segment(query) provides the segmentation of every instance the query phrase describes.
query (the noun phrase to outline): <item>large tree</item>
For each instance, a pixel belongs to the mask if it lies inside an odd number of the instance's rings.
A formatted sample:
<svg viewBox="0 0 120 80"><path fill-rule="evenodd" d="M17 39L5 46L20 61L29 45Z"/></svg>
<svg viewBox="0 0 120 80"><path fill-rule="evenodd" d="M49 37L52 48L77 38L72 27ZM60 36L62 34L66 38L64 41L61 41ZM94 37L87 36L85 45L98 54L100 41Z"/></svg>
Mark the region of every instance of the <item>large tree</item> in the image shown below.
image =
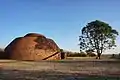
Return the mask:
<svg viewBox="0 0 120 80"><path fill-rule="evenodd" d="M116 38L118 34L119 33L108 24L104 22L98 20L94 20L96 21L93 21L89 23L84 27L82 28L81 32L82 32L80 37L79 35L80 47L80 51L85 50L85 51L88 50L95 51L97 53L97 57L95 57L100 59L100 57L103 52L103 50L110 49L116 47L115 42Z"/></svg>

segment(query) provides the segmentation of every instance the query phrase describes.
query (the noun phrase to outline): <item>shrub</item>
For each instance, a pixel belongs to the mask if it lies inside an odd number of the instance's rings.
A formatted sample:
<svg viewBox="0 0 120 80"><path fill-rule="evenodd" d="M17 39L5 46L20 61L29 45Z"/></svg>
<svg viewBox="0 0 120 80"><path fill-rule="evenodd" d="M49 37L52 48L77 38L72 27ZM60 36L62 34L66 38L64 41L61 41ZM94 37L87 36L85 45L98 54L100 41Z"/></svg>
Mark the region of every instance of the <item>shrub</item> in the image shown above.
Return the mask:
<svg viewBox="0 0 120 80"><path fill-rule="evenodd" d="M4 50L0 49L0 59L5 59L6 57L5 52L4 54Z"/></svg>
<svg viewBox="0 0 120 80"><path fill-rule="evenodd" d="M119 52L118 57L120 60L120 54Z"/></svg>
<svg viewBox="0 0 120 80"><path fill-rule="evenodd" d="M97 55L93 52L95 51L91 49L87 50L86 51L86 52L89 57L93 57Z"/></svg>
<svg viewBox="0 0 120 80"><path fill-rule="evenodd" d="M111 58L115 58L115 54L112 54Z"/></svg>
<svg viewBox="0 0 120 80"><path fill-rule="evenodd" d="M87 55L83 52L79 53L67 53L67 57L86 57Z"/></svg>
<svg viewBox="0 0 120 80"><path fill-rule="evenodd" d="M97 55L95 53L91 52L92 53L88 53L86 54L90 57L95 57Z"/></svg>

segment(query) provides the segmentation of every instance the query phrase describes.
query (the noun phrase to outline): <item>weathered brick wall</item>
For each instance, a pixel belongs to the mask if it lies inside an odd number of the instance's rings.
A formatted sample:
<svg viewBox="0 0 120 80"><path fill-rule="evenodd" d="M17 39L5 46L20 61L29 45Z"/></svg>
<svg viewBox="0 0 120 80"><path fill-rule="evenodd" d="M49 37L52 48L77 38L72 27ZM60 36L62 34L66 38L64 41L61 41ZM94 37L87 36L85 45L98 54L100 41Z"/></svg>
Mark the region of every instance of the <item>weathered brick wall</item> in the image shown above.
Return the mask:
<svg viewBox="0 0 120 80"><path fill-rule="evenodd" d="M35 34L31 33L33 34L28 34L23 37L21 37L17 38L10 43L5 49L5 53L8 54L8 55L10 59L21 60L40 60L44 59L44 58L49 56L53 54L58 51L59 51L59 48L55 42L51 39L49 39L42 35L38 34ZM48 60L52 60L61 59L60 54L60 53L57 54L47 59Z"/></svg>

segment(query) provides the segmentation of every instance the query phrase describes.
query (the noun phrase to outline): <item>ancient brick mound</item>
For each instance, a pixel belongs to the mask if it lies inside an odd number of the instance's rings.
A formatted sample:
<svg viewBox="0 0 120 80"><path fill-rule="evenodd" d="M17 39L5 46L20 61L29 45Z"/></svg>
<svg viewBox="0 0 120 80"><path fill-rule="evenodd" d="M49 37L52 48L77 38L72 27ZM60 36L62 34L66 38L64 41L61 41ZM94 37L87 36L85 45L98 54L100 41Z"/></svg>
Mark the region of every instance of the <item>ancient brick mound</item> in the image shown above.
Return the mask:
<svg viewBox="0 0 120 80"><path fill-rule="evenodd" d="M21 37L17 38L10 43L5 49L5 52L8 56L8 58L18 60L56 60L61 59L61 56L59 52L60 50L56 43L51 39L47 38L44 36L40 34L32 33L30 33L28 34L23 37Z"/></svg>

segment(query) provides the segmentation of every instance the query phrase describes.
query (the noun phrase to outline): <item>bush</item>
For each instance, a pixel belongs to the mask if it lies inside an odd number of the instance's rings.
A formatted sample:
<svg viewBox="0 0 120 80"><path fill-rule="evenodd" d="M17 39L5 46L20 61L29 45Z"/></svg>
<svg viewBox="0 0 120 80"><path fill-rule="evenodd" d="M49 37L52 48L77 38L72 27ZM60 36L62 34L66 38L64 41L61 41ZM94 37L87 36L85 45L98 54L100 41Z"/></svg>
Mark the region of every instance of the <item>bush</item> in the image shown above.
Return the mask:
<svg viewBox="0 0 120 80"><path fill-rule="evenodd" d="M79 53L67 53L67 57L86 57L87 55L83 52Z"/></svg>
<svg viewBox="0 0 120 80"><path fill-rule="evenodd" d="M120 52L118 55L118 59L120 59Z"/></svg>
<svg viewBox="0 0 120 80"><path fill-rule="evenodd" d="M88 53L86 54L90 57L95 57L97 55L95 53L91 52L92 53Z"/></svg>
<svg viewBox="0 0 120 80"><path fill-rule="evenodd" d="M115 58L115 54L112 54L111 58Z"/></svg>
<svg viewBox="0 0 120 80"><path fill-rule="evenodd" d="M5 59L6 58L6 54L5 54L4 50L0 49L0 59Z"/></svg>
<svg viewBox="0 0 120 80"><path fill-rule="evenodd" d="M93 52L95 51L91 49L87 49L89 50L86 50L87 55L90 57L95 57L97 55Z"/></svg>

